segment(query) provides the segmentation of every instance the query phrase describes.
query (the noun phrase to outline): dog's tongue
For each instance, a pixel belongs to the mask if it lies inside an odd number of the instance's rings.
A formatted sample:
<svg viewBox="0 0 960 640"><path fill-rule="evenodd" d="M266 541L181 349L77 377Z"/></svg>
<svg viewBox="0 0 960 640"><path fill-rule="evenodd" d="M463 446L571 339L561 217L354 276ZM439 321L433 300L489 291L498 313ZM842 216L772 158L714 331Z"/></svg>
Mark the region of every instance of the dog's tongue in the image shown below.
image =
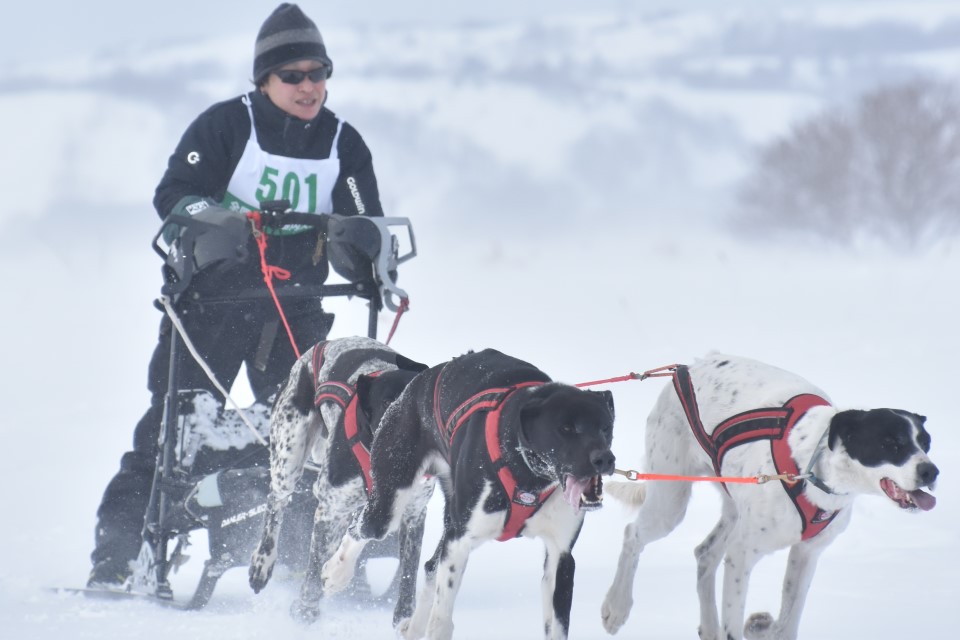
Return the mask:
<svg viewBox="0 0 960 640"><path fill-rule="evenodd" d="M909 493L914 503L923 511L928 511L934 508L936 504L936 498L930 494L918 489L910 492Z"/></svg>
<svg viewBox="0 0 960 640"><path fill-rule="evenodd" d="M566 475L563 493L566 501L573 507L575 511L579 512L581 503L581 498L591 479L578 480L571 475Z"/></svg>
<svg viewBox="0 0 960 640"><path fill-rule="evenodd" d="M920 489L909 491L904 490L890 478L884 478L881 482L881 487L886 494L903 508L908 508L915 507L927 512L936 506L936 498L930 494Z"/></svg>

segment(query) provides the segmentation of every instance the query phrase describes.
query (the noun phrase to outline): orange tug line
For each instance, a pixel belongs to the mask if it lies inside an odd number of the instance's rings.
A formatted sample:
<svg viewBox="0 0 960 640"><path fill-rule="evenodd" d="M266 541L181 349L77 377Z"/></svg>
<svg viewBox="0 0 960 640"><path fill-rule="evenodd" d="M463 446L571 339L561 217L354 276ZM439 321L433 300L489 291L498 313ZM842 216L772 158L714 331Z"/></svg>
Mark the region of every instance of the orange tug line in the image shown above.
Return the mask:
<svg viewBox="0 0 960 640"><path fill-rule="evenodd" d="M691 476L664 474L640 473L635 470L627 470L615 469L614 473L621 475L632 481L672 481L695 482L711 482L745 484L761 484L775 480L779 480L791 485L801 480L804 476L795 476L791 474L783 474L773 475L761 474L756 476L738 477L708 476ZM672 364L645 371L642 375L632 372L625 375L579 383L573 386L582 387L632 380L644 380L650 377L669 377L678 365Z"/></svg>

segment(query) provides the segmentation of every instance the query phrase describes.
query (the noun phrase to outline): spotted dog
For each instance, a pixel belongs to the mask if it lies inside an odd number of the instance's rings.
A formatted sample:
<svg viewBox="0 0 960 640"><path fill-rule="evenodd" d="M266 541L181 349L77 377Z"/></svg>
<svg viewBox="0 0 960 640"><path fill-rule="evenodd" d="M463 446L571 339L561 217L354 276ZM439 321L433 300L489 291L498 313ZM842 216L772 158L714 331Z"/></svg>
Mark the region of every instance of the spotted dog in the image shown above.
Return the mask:
<svg viewBox="0 0 960 640"><path fill-rule="evenodd" d="M369 447L381 416L417 373L427 368L400 355L385 345L369 338L355 337L322 342L303 354L293 366L272 410L270 430L271 487L261 540L252 556L249 572L249 583L255 592L261 591L269 581L277 558L277 543L284 511L309 460L319 469L313 492L319 502L315 516L307 570L298 600L292 605L291 614L303 621L313 621L319 614L320 568L344 533L351 514L363 502L370 485ZM406 521L400 535L399 594L395 608L396 618L408 617L413 607L426 503L433 489L430 484L419 498L424 505Z"/></svg>
<svg viewBox="0 0 960 640"><path fill-rule="evenodd" d="M373 490L333 557L324 566L322 576L325 592L337 592L351 581L358 554L371 539L381 539L397 527L418 479L425 473L438 475L445 498L443 535L434 555L425 565L426 576L413 617L396 626L405 638L451 639L453 605L471 549L490 539L507 540L521 535L541 538L547 547L543 583L544 627L547 639L567 638L574 576L573 546L582 525L585 512L602 506L602 475L612 473L615 461L611 448L614 413L611 393L587 391L553 381L534 366L491 349L461 356L420 374L386 412L372 446Z"/></svg>
<svg viewBox="0 0 960 640"><path fill-rule="evenodd" d="M673 384L663 390L646 423L646 458L650 473L739 477L784 475L788 480L774 480L763 485L725 483L722 487L722 518L696 551L700 620L699 633L701 640L796 639L803 607L820 553L849 525L854 497L863 493L884 496L904 510L930 510L936 499L921 488L933 486L939 471L929 458L930 437L924 427L925 417L898 409L841 410L834 407L823 392L792 373L749 359L714 353L690 366L677 366L672 372ZM653 482L645 485L616 483L609 488L612 496L640 505L636 520L627 526L615 577L602 605L602 622L608 632L616 633L626 621L633 603L632 592L639 555L648 543L666 536L683 520L692 485L680 482ZM778 619L767 613L753 613L744 624L746 591L751 570L762 556L790 547ZM725 561L721 610L718 617L715 589L717 569Z"/></svg>

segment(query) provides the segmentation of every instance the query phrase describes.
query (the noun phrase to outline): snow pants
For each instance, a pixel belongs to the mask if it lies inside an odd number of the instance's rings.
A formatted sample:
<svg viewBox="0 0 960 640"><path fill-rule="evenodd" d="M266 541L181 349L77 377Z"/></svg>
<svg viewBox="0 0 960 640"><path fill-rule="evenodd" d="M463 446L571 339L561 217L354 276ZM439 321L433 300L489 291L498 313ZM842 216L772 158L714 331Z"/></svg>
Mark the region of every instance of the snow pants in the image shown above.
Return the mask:
<svg viewBox="0 0 960 640"><path fill-rule="evenodd" d="M267 403L285 380L295 360L295 354L275 307L268 301L187 307L179 310L187 335L225 389L229 390L238 376L242 364L246 364L249 382L256 401ZM98 510L94 549L90 557L95 565L104 562L121 567L138 556L141 545L141 537L155 469L169 374L170 339L174 327L165 315L160 325L159 338L149 365L148 388L151 393L151 404L135 428L132 450L122 455L119 471L107 485ZM325 338L333 322L333 315L322 311L319 300L284 302L284 311L301 353ZM178 370L179 389L206 389L223 402L223 398L181 342Z"/></svg>

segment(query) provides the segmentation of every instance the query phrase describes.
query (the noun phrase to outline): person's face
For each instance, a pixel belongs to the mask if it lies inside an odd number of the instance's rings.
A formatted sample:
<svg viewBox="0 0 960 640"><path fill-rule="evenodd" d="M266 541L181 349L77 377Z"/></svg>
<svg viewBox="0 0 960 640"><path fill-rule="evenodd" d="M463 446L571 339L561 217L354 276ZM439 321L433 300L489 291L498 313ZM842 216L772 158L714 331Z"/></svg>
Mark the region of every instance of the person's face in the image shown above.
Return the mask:
<svg viewBox="0 0 960 640"><path fill-rule="evenodd" d="M287 113L302 120L312 120L319 114L326 94L326 74L322 71L327 67L314 60L301 60L283 66L269 75L261 89L275 105ZM304 74L319 70L312 79Z"/></svg>

